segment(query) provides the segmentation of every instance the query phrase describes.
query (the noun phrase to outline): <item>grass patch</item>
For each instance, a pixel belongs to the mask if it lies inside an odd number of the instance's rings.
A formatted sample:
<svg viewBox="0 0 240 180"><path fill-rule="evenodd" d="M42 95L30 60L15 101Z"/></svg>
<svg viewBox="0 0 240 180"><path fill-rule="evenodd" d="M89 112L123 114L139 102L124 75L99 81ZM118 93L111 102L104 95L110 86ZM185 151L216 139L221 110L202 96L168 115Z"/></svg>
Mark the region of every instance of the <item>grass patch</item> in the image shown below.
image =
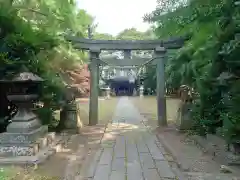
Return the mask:
<svg viewBox="0 0 240 180"><path fill-rule="evenodd" d="M0 167L0 180L61 180L58 178L52 177L48 177L41 175L37 174L34 170L33 168L27 168L27 169L20 167L14 167L6 166L4 167Z"/></svg>
<svg viewBox="0 0 240 180"><path fill-rule="evenodd" d="M98 112L99 121L98 124L107 124L112 121L112 116L113 118L114 113L118 100L118 98L112 97L110 99L106 99L106 100L99 99L98 104L99 111ZM79 99L80 107L80 117L83 123L83 124L88 125L89 117L89 101L87 100L83 100Z"/></svg>
<svg viewBox="0 0 240 180"><path fill-rule="evenodd" d="M10 177L11 179L10 175L11 177L12 171L9 169L5 169L7 168L0 167L0 180L6 180Z"/></svg>
<svg viewBox="0 0 240 180"><path fill-rule="evenodd" d="M46 177L36 174L33 169L27 171L23 168L19 167L12 167L8 166L10 167L0 167L0 180L59 180L59 179L48 177Z"/></svg>

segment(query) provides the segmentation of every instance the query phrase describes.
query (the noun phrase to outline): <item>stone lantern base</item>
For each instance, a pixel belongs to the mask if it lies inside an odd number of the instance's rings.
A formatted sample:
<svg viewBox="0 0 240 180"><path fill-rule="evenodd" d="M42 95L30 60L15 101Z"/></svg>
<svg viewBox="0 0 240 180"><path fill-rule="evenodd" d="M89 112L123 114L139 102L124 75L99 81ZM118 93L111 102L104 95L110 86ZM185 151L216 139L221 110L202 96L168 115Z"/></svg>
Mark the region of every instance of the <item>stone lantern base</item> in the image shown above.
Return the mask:
<svg viewBox="0 0 240 180"><path fill-rule="evenodd" d="M13 80L9 81L2 81L2 86L7 86L8 90L6 93L7 99L17 106L16 114L12 117L11 122L6 128L6 132L0 134L0 164L37 164L42 162L49 156L55 152L54 147L60 142L55 137L55 133L48 133L48 126L42 126L40 121L37 116L33 113L32 108L33 107L32 103L37 102L38 98L38 92L40 85L43 80L36 75L29 72L24 72L17 75Z"/></svg>
<svg viewBox="0 0 240 180"><path fill-rule="evenodd" d="M61 140L56 138L55 133L48 133L48 127L46 126L41 126L41 127L32 131L28 133L11 133L7 132L3 133L0 134L0 164L38 164L42 162L47 159L50 155L54 154L56 151L57 146L61 144Z"/></svg>

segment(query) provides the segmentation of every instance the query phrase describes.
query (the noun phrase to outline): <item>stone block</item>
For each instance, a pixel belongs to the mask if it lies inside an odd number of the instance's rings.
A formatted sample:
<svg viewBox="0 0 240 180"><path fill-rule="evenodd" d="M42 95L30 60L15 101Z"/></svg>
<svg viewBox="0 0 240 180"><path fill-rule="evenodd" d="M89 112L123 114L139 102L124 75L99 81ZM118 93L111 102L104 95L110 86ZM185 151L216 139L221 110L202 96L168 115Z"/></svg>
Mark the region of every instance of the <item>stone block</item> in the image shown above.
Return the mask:
<svg viewBox="0 0 240 180"><path fill-rule="evenodd" d="M32 156L36 155L39 151L40 149L44 149L45 148L50 144L50 140L49 139L53 140L55 135L51 134L47 135L47 130L48 130L47 126L43 126L31 132L27 133L8 133L8 132L0 134L0 155L4 157L28 156Z"/></svg>
<svg viewBox="0 0 240 180"><path fill-rule="evenodd" d="M48 130L48 127L46 126L41 126L41 127L28 133L7 133L9 132L1 133L0 136L0 145L5 144L28 144L33 143L40 137L42 137L47 134Z"/></svg>
<svg viewBox="0 0 240 180"><path fill-rule="evenodd" d="M182 131L186 130L190 130L192 127L193 123L192 119L190 115L190 111L192 107L192 104L190 103L181 103L178 111L177 124L176 122L178 129L178 130Z"/></svg>
<svg viewBox="0 0 240 180"><path fill-rule="evenodd" d="M35 156L40 150L48 148L48 146L54 143L54 140L48 140L53 137L52 136L51 134L47 134L45 137L37 139L35 142L31 143L10 143L6 144L6 143L0 145L0 156L3 157L9 157L26 156ZM49 143L50 142L52 143Z"/></svg>
<svg viewBox="0 0 240 180"><path fill-rule="evenodd" d="M56 133L55 132L51 132L47 134L47 135L48 144L50 144L55 141L56 135Z"/></svg>
<svg viewBox="0 0 240 180"><path fill-rule="evenodd" d="M62 144L63 142L61 138L56 138L54 141L45 148L44 149L40 149L38 143L20 145L20 144L15 145L9 144L0 145L1 152L0 153L1 158L0 159L0 164L15 164L13 165L20 164L25 164L29 165L34 164L38 164L43 162L50 156L55 153L56 153L56 147ZM45 136L49 137L52 135L47 135Z"/></svg>
<svg viewBox="0 0 240 180"><path fill-rule="evenodd" d="M44 149L42 148L46 148L49 144L49 141L47 136L46 136L42 138L37 139L39 140L35 142L39 144L39 148Z"/></svg>
<svg viewBox="0 0 240 180"><path fill-rule="evenodd" d="M28 145L14 145L16 146L10 145L0 146L0 156L3 157L7 157L24 156L32 156L36 154L39 150L39 148L38 144L32 144Z"/></svg>

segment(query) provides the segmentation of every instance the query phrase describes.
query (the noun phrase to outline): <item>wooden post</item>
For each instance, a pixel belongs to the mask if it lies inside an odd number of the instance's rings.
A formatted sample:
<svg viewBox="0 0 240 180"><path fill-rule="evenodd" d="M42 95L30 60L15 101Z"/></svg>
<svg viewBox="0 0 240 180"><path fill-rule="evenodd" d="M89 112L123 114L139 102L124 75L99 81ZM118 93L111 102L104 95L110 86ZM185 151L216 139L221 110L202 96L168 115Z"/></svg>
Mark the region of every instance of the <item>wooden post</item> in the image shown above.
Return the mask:
<svg viewBox="0 0 240 180"><path fill-rule="evenodd" d="M157 105L158 121L158 125L161 126L167 126L166 106L165 87L165 58L166 50L164 47L160 46L155 49L155 55L157 59L157 66L156 70L157 78Z"/></svg>
<svg viewBox="0 0 240 180"><path fill-rule="evenodd" d="M98 105L99 83L99 64L98 60L100 52L100 49L91 49L90 52L90 57L91 61L90 66L90 74L91 78L90 83L90 96L89 113L89 125L96 125L98 122Z"/></svg>

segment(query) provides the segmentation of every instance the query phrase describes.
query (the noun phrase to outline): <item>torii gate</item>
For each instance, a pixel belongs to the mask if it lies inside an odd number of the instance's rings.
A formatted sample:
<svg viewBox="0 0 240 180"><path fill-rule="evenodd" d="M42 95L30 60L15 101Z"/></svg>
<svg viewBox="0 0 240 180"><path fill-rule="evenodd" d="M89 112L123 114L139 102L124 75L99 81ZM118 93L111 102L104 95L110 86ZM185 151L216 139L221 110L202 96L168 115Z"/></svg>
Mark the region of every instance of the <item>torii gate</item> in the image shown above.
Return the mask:
<svg viewBox="0 0 240 180"><path fill-rule="evenodd" d="M98 122L98 102L99 68L100 61L99 56L102 50L112 50L123 51L126 58L130 56L132 50L154 50L154 58L157 62L156 72L157 74L157 108L158 126L167 126L166 108L165 85L165 60L167 49L178 49L183 46L185 41L189 39L187 35L186 37L173 38L166 41L160 40L100 40L88 39L73 37L65 37L72 42L75 48L84 50L88 50L90 55L90 74L91 78L90 89L90 94L89 117L89 125L96 125Z"/></svg>

